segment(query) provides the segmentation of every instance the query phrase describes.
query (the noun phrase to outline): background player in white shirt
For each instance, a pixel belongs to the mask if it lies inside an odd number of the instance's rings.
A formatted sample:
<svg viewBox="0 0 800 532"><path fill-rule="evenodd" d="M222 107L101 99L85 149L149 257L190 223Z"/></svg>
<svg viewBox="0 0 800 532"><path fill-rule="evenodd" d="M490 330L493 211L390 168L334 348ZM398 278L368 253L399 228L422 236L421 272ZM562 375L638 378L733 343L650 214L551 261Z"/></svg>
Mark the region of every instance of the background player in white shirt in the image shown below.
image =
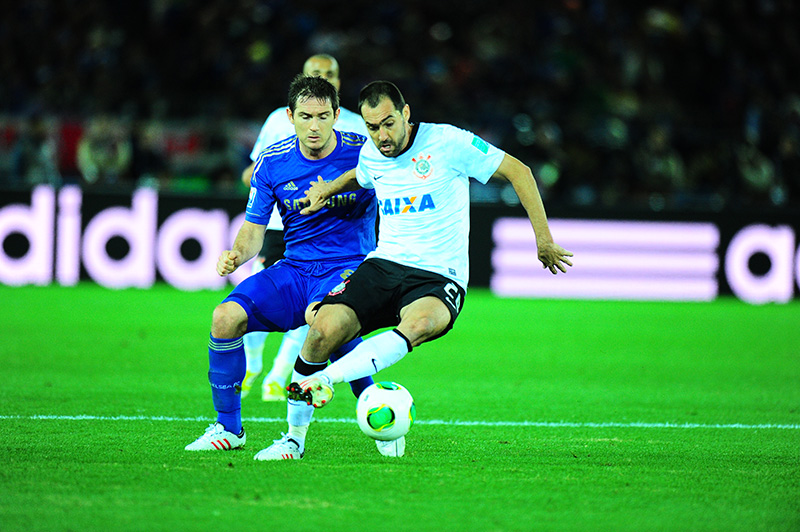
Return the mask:
<svg viewBox="0 0 800 532"><path fill-rule="evenodd" d="M539 261L554 274L571 266L571 254L553 241L542 201L530 167L471 133L447 124L411 124L410 109L396 85L386 81L374 81L362 89L358 105L372 141L362 147L357 168L330 182L317 181L308 192L310 204L304 212L317 212L332 195L360 188L374 188L378 200L380 217L378 246L349 278L328 294L320 304L301 352L301 359L316 362L328 360L328 355L349 339L386 327L396 328L371 337L325 369L289 386L289 396L320 408L333 398L333 384L372 375L402 359L412 348L444 335L453 325L463 305L468 280L469 176L484 184L492 177L510 181L527 213L536 236ZM405 439L395 441L394 456L403 456Z"/></svg>
<svg viewBox="0 0 800 532"><path fill-rule="evenodd" d="M262 400L267 401L285 401L285 386L308 330L306 325L285 333L280 347L270 370L264 378L262 386ZM256 161L260 153L268 147L295 134L295 130L287 115L288 107L281 107L269 114L262 127L250 155L251 163L242 173L242 180L249 188ZM283 225L276 206L267 226L263 247L253 263L254 274L284 257ZM244 339L247 369L245 378L242 384L242 397L246 397L263 370L263 350L268 333L259 331L246 334ZM321 77L329 81L339 92L341 83L338 61L332 56L327 54L314 54L307 59L303 67L303 75ZM358 114L341 107L336 127L338 131L355 132L367 137L367 132L363 121Z"/></svg>

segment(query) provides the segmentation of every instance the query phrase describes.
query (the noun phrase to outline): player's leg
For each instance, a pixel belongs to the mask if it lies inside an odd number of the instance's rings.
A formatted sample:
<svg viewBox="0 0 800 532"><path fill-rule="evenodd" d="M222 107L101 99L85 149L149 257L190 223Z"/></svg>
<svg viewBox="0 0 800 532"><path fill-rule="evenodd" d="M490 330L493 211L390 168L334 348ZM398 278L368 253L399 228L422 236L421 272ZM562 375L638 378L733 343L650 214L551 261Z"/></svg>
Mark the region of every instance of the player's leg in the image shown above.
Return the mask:
<svg viewBox="0 0 800 532"><path fill-rule="evenodd" d="M245 377L242 383L242 398L246 397L263 371L263 352L266 339L269 333L264 331L254 331L244 335L243 339L246 362L246 372Z"/></svg>
<svg viewBox="0 0 800 532"><path fill-rule="evenodd" d="M281 438L273 441L272 445L260 451L254 456L254 460L265 461L293 459L301 459L305 453L305 439L313 414L314 408L302 401L289 398L287 402L287 417L288 429L287 433L283 433ZM325 367L325 363L310 363L304 360L301 355L296 361L293 373L293 378L300 378L304 375L311 374Z"/></svg>
<svg viewBox="0 0 800 532"><path fill-rule="evenodd" d="M208 376L212 391L212 401L217 414L217 419L200 438L186 446L186 450L227 450L244 447L246 437L241 421L241 384L245 374L245 359L242 335L246 329L248 314L240 305L227 300L216 307L213 314L211 334L208 346L209 366Z"/></svg>
<svg viewBox="0 0 800 532"><path fill-rule="evenodd" d="M350 381L372 375L399 362L414 347L439 336L446 330L451 320L451 315L444 303L436 297L427 296L413 302L402 309L400 322L395 329L378 334L366 340L345 357L325 369L322 373L329 378L332 384L345 381Z"/></svg>
<svg viewBox="0 0 800 532"><path fill-rule="evenodd" d="M308 431L314 412L314 406L301 399L294 399L290 397L287 401L287 417L288 429L287 433L282 434L282 438L274 441L272 445L264 449L255 455L254 460L266 461L290 459L301 459L305 453L305 444ZM292 374L293 383L303 379L324 369L328 362L316 363L307 362L301 354L297 359ZM342 345L337 355L349 352L361 339L357 339Z"/></svg>
<svg viewBox="0 0 800 532"><path fill-rule="evenodd" d="M299 354L308 331L308 326L304 325L285 333L271 369L264 378L262 389L262 399L265 401L286 401L286 396L285 390L287 382Z"/></svg>
<svg viewBox="0 0 800 532"><path fill-rule="evenodd" d="M271 445L255 455L255 460L301 459L305 452L305 440L315 407L302 397L290 393L287 402L287 413L288 431ZM292 385L296 386L296 382L320 371L327 365L328 355L340 347L343 353L351 350L358 342L347 342L355 337L359 326L357 322L347 327L340 327L336 334L329 337L330 344L320 348L325 350L324 354L318 354L315 360L304 356L305 344L309 341L307 337L300 355L296 359L292 376ZM343 262L338 264L331 264L327 274L317 273L316 287L309 289L309 300L316 301L329 287L347 277L356 265ZM305 316L307 322L312 320L314 303L306 309Z"/></svg>
<svg viewBox="0 0 800 532"><path fill-rule="evenodd" d="M299 383L299 388L305 390L306 400L317 406L324 406L323 398L327 389L332 389L335 383L343 381L358 382L399 361L415 346L443 335L451 328L456 315L451 313L448 307L439 298L432 296L424 296L403 307L400 312L401 318L397 328L374 336L362 342L345 356L322 371ZM389 457L403 457L406 445L405 435L393 441L375 441L377 449L381 455Z"/></svg>
<svg viewBox="0 0 800 532"><path fill-rule="evenodd" d="M240 283L214 311L209 346L209 379L214 407L217 412L217 421L195 442L187 446L187 450L211 450L221 448L226 449L244 446L244 430L241 424L241 383L245 374L245 356L242 336L247 332L255 330L282 331L298 326L304 321L304 307L294 296L298 291L294 285L298 276L292 266L272 267Z"/></svg>
<svg viewBox="0 0 800 532"><path fill-rule="evenodd" d="M351 390L356 399L358 399L363 391L368 387L375 383L370 375L356 380L350 381ZM341 357L346 355L350 351L344 352L344 346L331 355L330 362L333 363L340 359ZM363 341L360 337L353 339L353 342L348 344L353 346L354 348Z"/></svg>
<svg viewBox="0 0 800 532"><path fill-rule="evenodd" d="M291 374L294 364L300 354L301 349L308 332L309 327L307 325L285 333L277 355L269 372L264 378L262 389L262 400L267 401L286 401L285 391L288 378ZM360 397L361 392L373 383L372 377L365 377L350 382L351 390L356 398ZM338 360L344 354L336 352L329 357L331 362ZM249 335L245 335L245 348L247 339Z"/></svg>
<svg viewBox="0 0 800 532"><path fill-rule="evenodd" d="M279 350L269 374L264 379L262 398L266 401L285 400L286 381L299 355L309 330L309 326L303 326L288 332L284 336ZM347 263L332 267L329 273L328 280L321 282L319 288L312 295L312 299L321 299L332 283L338 283L348 278L352 270ZM357 398L363 389L372 384L372 378L364 378L351 383L353 393ZM350 332L346 329L341 329L342 338L336 340L335 344L325 347L326 350L334 349L334 345L348 339ZM313 321L313 310L306 310L307 321ZM336 360L342 355L335 351L331 355L331 361ZM308 308L316 307L316 300Z"/></svg>
<svg viewBox="0 0 800 532"><path fill-rule="evenodd" d="M394 290L399 284L399 278L392 274L390 264L386 261L372 259L363 262L348 279L342 282L323 298L321 303L315 308L316 314L312 320L307 318L312 325L303 348L303 356L311 360L321 360L339 346L343 341L385 326L397 324L397 310L392 302L394 298ZM319 408L332 399L333 385L325 380L318 380L313 383L306 379L289 394L295 393L296 398L304 398ZM353 393L359 395L362 387L372 383L365 380L353 386Z"/></svg>
<svg viewBox="0 0 800 532"><path fill-rule="evenodd" d="M463 305L464 289L443 276L415 269L411 269L392 263L386 264L384 260L369 272L369 278L391 285L398 285L399 299L399 321L388 322L390 316L386 313L385 306L380 310L363 305L360 301L366 297L362 287L371 283L356 283L358 272L353 275L352 283L340 294L325 298L322 303L340 301L354 308L366 332L388 325L397 325L395 329L374 336L366 340L345 357L329 366L319 374L298 384L305 390L311 379L321 379L323 383L315 383L316 387L325 388L326 383L332 385L344 381L349 381L371 375L398 362L415 346L443 335L452 327ZM372 321L373 313L384 312L380 322ZM319 315L311 332L321 320ZM320 316L325 307L320 308Z"/></svg>

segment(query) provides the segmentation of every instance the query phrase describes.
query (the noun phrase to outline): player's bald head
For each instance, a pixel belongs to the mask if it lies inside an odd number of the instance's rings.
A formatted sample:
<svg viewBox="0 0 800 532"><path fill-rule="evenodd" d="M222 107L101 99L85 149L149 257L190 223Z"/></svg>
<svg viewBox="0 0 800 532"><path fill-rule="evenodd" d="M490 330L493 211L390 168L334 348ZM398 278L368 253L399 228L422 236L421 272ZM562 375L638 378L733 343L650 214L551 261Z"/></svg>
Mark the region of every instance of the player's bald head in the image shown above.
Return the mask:
<svg viewBox="0 0 800 532"><path fill-rule="evenodd" d="M328 54L315 54L308 58L304 64L303 69L303 75L308 76L324 78L336 87L337 91L340 89L340 83L339 75L340 71L338 61L332 56Z"/></svg>

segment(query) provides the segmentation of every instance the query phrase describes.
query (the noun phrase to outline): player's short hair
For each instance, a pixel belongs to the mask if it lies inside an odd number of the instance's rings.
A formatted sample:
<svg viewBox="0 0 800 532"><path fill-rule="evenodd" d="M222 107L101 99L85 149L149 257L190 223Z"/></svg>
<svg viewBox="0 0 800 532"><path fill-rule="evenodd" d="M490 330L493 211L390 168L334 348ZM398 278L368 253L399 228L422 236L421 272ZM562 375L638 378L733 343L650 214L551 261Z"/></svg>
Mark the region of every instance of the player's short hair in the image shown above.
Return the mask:
<svg viewBox="0 0 800 532"><path fill-rule="evenodd" d="M339 107L339 101L338 92L333 84L321 77L311 77L300 74L295 77L290 85L288 96L288 106L294 114L297 104L302 99L314 98L320 101L330 101L334 113Z"/></svg>
<svg viewBox="0 0 800 532"><path fill-rule="evenodd" d="M392 102L394 106L398 111L402 111L406 104L404 97L396 85L388 81L378 80L367 84L360 92L358 104L359 113L365 103L373 108L378 106L380 102L384 97L388 97Z"/></svg>

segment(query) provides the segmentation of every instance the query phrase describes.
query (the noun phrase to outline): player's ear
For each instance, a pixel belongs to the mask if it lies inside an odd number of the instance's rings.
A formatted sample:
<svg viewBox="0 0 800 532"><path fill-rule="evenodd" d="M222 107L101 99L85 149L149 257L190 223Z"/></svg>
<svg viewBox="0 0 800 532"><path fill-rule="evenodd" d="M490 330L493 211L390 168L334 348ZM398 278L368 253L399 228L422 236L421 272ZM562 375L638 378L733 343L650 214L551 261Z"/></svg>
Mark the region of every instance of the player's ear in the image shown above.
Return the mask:
<svg viewBox="0 0 800 532"><path fill-rule="evenodd" d="M334 121L332 122L336 123L338 120L340 114L341 108L337 108L334 113Z"/></svg>
<svg viewBox="0 0 800 532"><path fill-rule="evenodd" d="M406 103L403 108L402 113L403 117L406 122L409 122L411 113L410 110L410 106Z"/></svg>
<svg viewBox="0 0 800 532"><path fill-rule="evenodd" d="M287 107L286 111L287 115L288 118L291 123L294 124L293 114L291 108Z"/></svg>

